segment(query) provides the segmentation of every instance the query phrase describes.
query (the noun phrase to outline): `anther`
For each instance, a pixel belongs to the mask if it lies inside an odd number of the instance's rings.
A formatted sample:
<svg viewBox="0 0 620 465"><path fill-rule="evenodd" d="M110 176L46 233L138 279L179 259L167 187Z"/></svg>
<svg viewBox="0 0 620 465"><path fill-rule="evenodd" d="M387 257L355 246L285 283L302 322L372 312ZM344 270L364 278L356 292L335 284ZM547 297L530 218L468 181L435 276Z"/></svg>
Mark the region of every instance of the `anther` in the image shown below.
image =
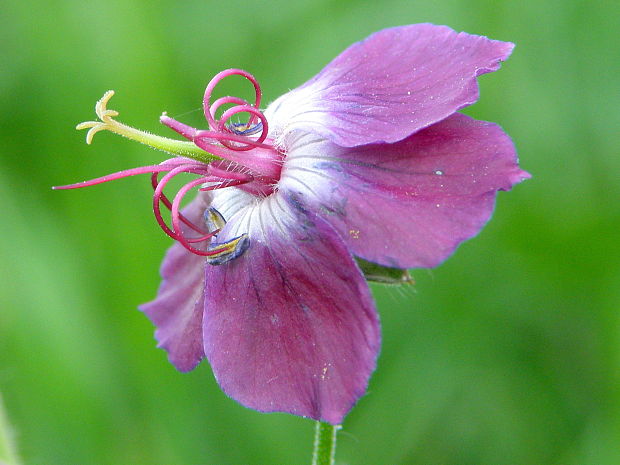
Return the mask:
<svg viewBox="0 0 620 465"><path fill-rule="evenodd" d="M262 122L258 122L257 124L248 127L248 123L226 123L226 127L235 134L240 135L246 136L250 135L254 135L262 131Z"/></svg>
<svg viewBox="0 0 620 465"><path fill-rule="evenodd" d="M228 241L221 243L211 243L206 250L211 251L217 251L218 253L206 256L207 263L211 265L221 265L229 262L239 257L249 248L250 242L249 236L244 233L244 234Z"/></svg>
<svg viewBox="0 0 620 465"><path fill-rule="evenodd" d="M205 211L204 216L205 222L209 231L212 232L223 229L226 223L225 219L219 211L212 207Z"/></svg>

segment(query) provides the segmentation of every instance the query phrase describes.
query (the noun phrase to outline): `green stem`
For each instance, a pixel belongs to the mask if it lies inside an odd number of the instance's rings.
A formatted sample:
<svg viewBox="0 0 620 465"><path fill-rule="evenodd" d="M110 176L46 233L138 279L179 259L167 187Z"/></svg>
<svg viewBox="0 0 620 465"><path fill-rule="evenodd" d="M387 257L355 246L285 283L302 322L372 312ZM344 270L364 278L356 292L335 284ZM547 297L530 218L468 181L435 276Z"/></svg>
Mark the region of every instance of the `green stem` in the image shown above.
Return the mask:
<svg viewBox="0 0 620 465"><path fill-rule="evenodd" d="M336 437L337 431L342 427L339 425L333 425L317 421L316 424L313 454L312 465L332 465L334 464L336 445Z"/></svg>
<svg viewBox="0 0 620 465"><path fill-rule="evenodd" d="M6 416L1 395L0 398L0 464L5 465L18 465L19 461L13 439L13 435Z"/></svg>

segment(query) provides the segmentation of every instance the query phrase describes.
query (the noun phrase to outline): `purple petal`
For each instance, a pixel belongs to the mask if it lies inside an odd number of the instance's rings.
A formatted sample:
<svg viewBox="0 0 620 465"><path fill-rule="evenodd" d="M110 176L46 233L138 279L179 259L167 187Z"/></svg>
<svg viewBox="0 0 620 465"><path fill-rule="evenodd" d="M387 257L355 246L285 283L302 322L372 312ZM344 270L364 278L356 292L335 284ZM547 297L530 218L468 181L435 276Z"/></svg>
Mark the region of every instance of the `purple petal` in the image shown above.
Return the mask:
<svg viewBox="0 0 620 465"><path fill-rule="evenodd" d="M476 77L498 69L500 63L510 55L515 44L487 39L486 37L456 32L448 27L429 24L416 24L382 30L351 46L338 56L310 81L279 98L265 111L270 123L272 137L283 136L286 132L298 129L317 133L337 144L348 147L372 143L399 141L419 130L443 119L460 109L477 101L479 95Z"/></svg>
<svg viewBox="0 0 620 465"><path fill-rule="evenodd" d="M163 279L158 291L156 299L139 307L156 326L155 336L158 342L158 347L166 349L170 361L177 369L183 372L192 370L204 356L202 334L202 317L204 306L204 276L205 258L194 254L176 242L166 253L160 272ZM200 194L182 213L197 226L203 224L203 214L206 208L207 195Z"/></svg>
<svg viewBox="0 0 620 465"><path fill-rule="evenodd" d="M518 168L515 150L510 138L495 124L476 120L461 114L456 114L395 144L380 144L349 148L340 147L315 135L299 133L290 137L288 142L291 147L280 184L280 190L295 192L305 205L321 213L339 232L355 255L382 265L403 268L436 266L449 256L461 242L477 234L492 214L497 190L509 190L513 185L530 176Z"/></svg>
<svg viewBox="0 0 620 465"><path fill-rule="evenodd" d="M206 274L204 333L205 351L218 382L227 394L245 406L264 412L281 411L338 424L366 389L369 377L374 369L380 343L379 325L372 298L362 275L336 232L320 218L307 215L288 206L281 196L276 194L249 208L230 220L219 240L224 240L249 230L251 245L244 255L222 266L207 266Z"/></svg>

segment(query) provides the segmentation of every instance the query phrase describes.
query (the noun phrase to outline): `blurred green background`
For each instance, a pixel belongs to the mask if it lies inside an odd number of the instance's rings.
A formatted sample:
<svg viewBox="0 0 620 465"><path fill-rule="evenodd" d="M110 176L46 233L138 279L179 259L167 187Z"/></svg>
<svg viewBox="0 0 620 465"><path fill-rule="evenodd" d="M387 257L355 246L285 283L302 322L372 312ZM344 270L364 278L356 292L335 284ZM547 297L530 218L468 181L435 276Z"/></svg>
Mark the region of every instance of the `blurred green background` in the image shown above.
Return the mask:
<svg viewBox="0 0 620 465"><path fill-rule="evenodd" d="M348 1L342 0L250 2L131 0L42 2L5 0L0 8L0 197L2 204L0 255L0 387L24 463L36 465L114 465L309 464L314 423L285 414L260 414L240 406L220 392L206 363L190 374L178 374L154 345L152 325L135 307L153 297L159 284L158 266L169 241L158 229L150 212L151 190L146 176L73 192L52 192L50 186L82 180L127 168L161 161L163 155L109 134L99 134L91 147L73 125L94 118L93 105L108 88L117 90L111 105L126 123L165 135L172 134L157 122L163 109L193 125L203 125L199 108L204 87L214 74L228 67L240 67L257 75L268 101L307 80L349 44L383 27L428 21L518 44L512 57L499 72L481 77L482 100L465 112L477 118L499 122L515 140L523 166L535 177L500 196L494 218L478 237L462 246L450 260L435 270L417 270L415 289L373 288L382 318L384 345L369 391L347 418L339 441L338 464L519 464L603 465L620 463L620 162L619 17L616 2L569 1Z"/></svg>

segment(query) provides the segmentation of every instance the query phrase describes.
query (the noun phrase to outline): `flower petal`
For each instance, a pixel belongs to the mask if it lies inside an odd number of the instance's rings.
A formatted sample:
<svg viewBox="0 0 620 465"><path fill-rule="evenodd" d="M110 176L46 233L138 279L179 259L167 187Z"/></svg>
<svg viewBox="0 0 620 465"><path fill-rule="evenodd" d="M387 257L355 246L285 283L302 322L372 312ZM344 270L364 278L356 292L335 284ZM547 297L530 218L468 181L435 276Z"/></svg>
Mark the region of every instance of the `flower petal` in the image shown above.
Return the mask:
<svg viewBox="0 0 620 465"><path fill-rule="evenodd" d="M230 220L218 240L225 240L245 232L250 234L250 247L242 256L222 266L207 266L206 271L204 330L205 351L219 384L228 395L245 406L264 412L281 411L338 424L366 389L369 377L375 367L380 341L379 324L371 295L361 273L336 232L320 218L303 212L288 204L279 194L273 194L258 205L246 209Z"/></svg>
<svg viewBox="0 0 620 465"><path fill-rule="evenodd" d="M204 280L205 258L192 253L180 244L175 242L166 253L160 272L163 279L158 291L156 299L139 307L157 327L155 334L159 346L167 350L169 360L179 371L186 372L192 370L204 357L202 330L202 321L204 309ZM232 187L219 190L200 193L183 211L183 215L196 225L204 225L204 212L210 206L215 206L226 219L254 200L252 195ZM193 245L202 250L206 247L205 243Z"/></svg>
<svg viewBox="0 0 620 465"><path fill-rule="evenodd" d="M179 370L183 372L192 370L204 356L202 336L202 317L204 306L204 276L205 258L192 253L176 242L168 250L161 267L160 272L163 279L158 291L156 299L139 307L157 327L155 334L159 346L167 351L170 362ZM197 225L203 224L203 213L207 207L208 195L201 194L183 210L184 216Z"/></svg>
<svg viewBox="0 0 620 465"><path fill-rule="evenodd" d="M240 211L244 210L249 204L254 204L256 200L255 196L236 187L229 187L209 192L211 197L210 206L216 208L226 222Z"/></svg>
<svg viewBox="0 0 620 465"><path fill-rule="evenodd" d="M283 137L287 132L298 129L317 133L337 144L349 147L371 143L399 141L419 130L443 119L460 109L477 101L479 95L476 76L499 69L499 62L507 59L515 44L487 39L486 37L454 32L450 27L427 24L416 24L382 30L349 47L324 68L319 74L298 88L282 96L270 105L265 114L269 120L271 137Z"/></svg>
<svg viewBox="0 0 620 465"><path fill-rule="evenodd" d="M387 266L403 268L436 266L449 256L461 242L477 234L492 214L497 190L509 190L513 185L530 176L518 167L515 150L510 138L495 124L476 120L461 114L456 114L395 144L377 144L351 148L340 147L315 135L300 132L292 135L287 142L291 148L279 187L282 191L294 192L306 206L317 211L338 230L353 253L367 260Z"/></svg>

